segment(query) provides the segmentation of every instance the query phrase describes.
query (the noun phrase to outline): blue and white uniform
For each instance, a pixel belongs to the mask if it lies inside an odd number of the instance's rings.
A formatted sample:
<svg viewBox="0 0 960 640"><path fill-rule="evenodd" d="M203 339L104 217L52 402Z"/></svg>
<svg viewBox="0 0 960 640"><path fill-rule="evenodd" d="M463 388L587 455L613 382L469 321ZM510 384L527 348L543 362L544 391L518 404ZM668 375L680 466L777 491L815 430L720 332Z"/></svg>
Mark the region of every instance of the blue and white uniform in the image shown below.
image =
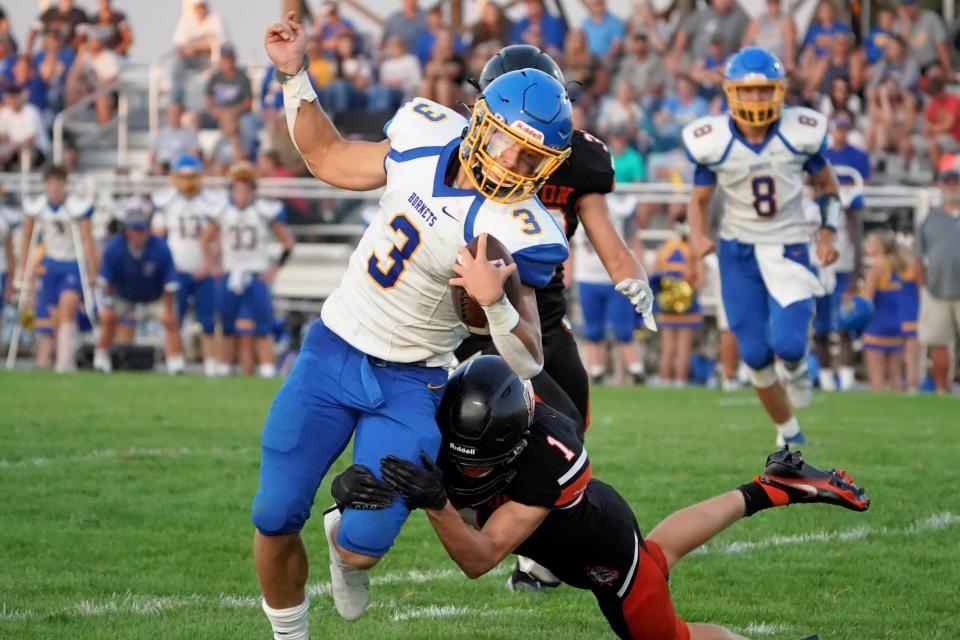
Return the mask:
<svg viewBox="0 0 960 640"><path fill-rule="evenodd" d="M454 310L448 282L460 248L484 231L494 236L511 251L523 283L542 288L569 254L565 234L534 196L515 204L497 204L475 190L447 186L445 177L456 156L467 121L458 112L419 97L401 107L384 129L392 147L385 159L386 183L380 202L380 211L361 239L339 286L323 306L321 318L312 325L291 373L273 403L264 428L259 492L253 501L252 520L263 535L293 533L303 528L322 478L355 433L353 462L365 465L379 476L379 460L389 453L415 462L422 450L434 458L442 440L434 418L455 349L468 333ZM349 551L381 557L391 546L409 512L402 499L382 511L344 511L336 543Z"/></svg>
<svg viewBox="0 0 960 640"><path fill-rule="evenodd" d="M271 332L273 325L272 300L268 286L259 276L270 267L271 262L268 250L269 239L273 237L272 223L285 221L285 210L280 200L256 199L247 208L241 209L229 201L211 218L220 228L222 253L221 260L225 274L218 284L217 297L217 310L224 335L234 335L241 306L245 309L253 323L253 335L266 336Z"/></svg>
<svg viewBox="0 0 960 640"><path fill-rule="evenodd" d="M746 142L729 116L710 116L693 122L683 130L683 142L688 155L696 165L694 181L696 185L717 185L725 196L718 250L723 301L731 329L735 333L743 360L755 371L771 365L775 355L788 362L800 361L806 353L808 331L814 308L814 297L825 293L810 265L809 248L810 227L802 203L803 173L816 174L829 164L825 156L827 125L825 116L806 108L784 107L778 120L772 122L765 142L755 145Z"/></svg>
<svg viewBox="0 0 960 640"><path fill-rule="evenodd" d="M71 226L81 220L92 218L94 211L93 203L83 198L71 195L61 204L51 204L45 195L26 202L24 208L24 215L40 225L40 238L44 245L45 251L42 263L43 273L40 281L37 299L38 317L44 317L40 310L52 317L50 309L58 305L61 295L67 291L74 291L82 295L81 275L78 260L78 253L74 244L74 235Z"/></svg>
<svg viewBox="0 0 960 640"><path fill-rule="evenodd" d="M19 216L13 211L0 203L0 311L4 307L3 292L6 286L7 279L15 277L13 273L7 273L6 239L12 234L14 229L20 224Z"/></svg>
<svg viewBox="0 0 960 640"><path fill-rule="evenodd" d="M197 278L195 274L203 268L204 262L201 246L201 236L207 220L213 216L218 209L222 208L224 199L220 193L203 190L191 198L186 198L172 186L155 192L151 198L155 210L152 217L151 226L154 233L165 237L179 275L178 302L178 315L181 323L192 297L197 320L201 325L205 334L213 334L215 327L216 282L212 276Z"/></svg>
<svg viewBox="0 0 960 640"><path fill-rule="evenodd" d="M102 293L97 303L103 308L112 308L121 316L131 312L135 305L156 302L166 292L175 292L179 286L179 280L169 248L162 238L151 236L141 251L133 252L123 233L114 235L105 245L98 280Z"/></svg>

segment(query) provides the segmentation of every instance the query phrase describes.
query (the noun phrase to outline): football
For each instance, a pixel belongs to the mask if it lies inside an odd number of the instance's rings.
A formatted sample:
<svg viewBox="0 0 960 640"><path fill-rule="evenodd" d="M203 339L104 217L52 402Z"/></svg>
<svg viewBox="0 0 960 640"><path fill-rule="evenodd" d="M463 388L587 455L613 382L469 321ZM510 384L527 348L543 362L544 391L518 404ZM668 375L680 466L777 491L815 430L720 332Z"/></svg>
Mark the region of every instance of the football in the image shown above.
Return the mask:
<svg viewBox="0 0 960 640"><path fill-rule="evenodd" d="M467 327L472 334L488 335L487 320L485 313L480 305L461 287L452 285L450 289L454 307L460 319ZM487 235L486 256L487 260L495 264L508 265L514 263L510 253L504 245L493 236ZM504 283L504 290L509 301L516 306L519 300L521 289L519 274L515 271ZM478 236L465 246L472 256L476 256L479 239Z"/></svg>

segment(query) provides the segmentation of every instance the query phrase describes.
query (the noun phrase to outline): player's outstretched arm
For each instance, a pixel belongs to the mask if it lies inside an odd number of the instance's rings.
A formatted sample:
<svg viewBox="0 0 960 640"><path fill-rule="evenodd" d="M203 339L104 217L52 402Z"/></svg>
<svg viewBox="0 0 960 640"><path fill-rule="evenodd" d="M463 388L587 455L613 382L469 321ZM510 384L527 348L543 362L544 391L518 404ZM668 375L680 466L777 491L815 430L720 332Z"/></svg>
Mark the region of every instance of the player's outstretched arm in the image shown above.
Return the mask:
<svg viewBox="0 0 960 640"><path fill-rule="evenodd" d="M312 174L332 186L357 191L374 189L385 185L386 177L383 162L389 150L389 141L385 140L377 143L344 140L320 106L304 66L307 37L301 24L294 19L294 12L289 12L281 22L273 24L266 31L264 45L268 55L280 73L288 76L282 82L287 123L291 138Z"/></svg>
<svg viewBox="0 0 960 640"><path fill-rule="evenodd" d="M816 248L817 255L822 265L826 266L835 262L839 255L834 246L837 226L841 223L842 204L839 195L839 183L832 166L828 163L811 177L811 183L818 196L821 215L821 226L818 232Z"/></svg>

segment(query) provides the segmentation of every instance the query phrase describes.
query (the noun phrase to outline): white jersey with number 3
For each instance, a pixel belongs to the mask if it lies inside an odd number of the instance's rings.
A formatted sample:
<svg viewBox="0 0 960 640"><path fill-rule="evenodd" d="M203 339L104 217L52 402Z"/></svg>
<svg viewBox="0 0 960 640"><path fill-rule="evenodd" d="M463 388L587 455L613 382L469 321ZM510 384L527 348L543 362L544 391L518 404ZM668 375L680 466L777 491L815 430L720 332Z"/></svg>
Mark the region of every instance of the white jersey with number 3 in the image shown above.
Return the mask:
<svg viewBox="0 0 960 640"><path fill-rule="evenodd" d="M201 269L203 261L200 239L205 225L224 204L224 195L203 189L192 198L183 197L173 186L154 193L151 199L155 210L152 219L152 228L155 233L165 234L177 271L183 273L194 273Z"/></svg>
<svg viewBox="0 0 960 640"><path fill-rule="evenodd" d="M257 199L248 207L241 209L231 203L227 203L216 215L213 220L220 226L223 268L227 271L246 271L258 273L265 271L270 265L270 257L268 251L268 244L273 235L271 226L275 221L284 221L284 206L279 200Z"/></svg>
<svg viewBox="0 0 960 640"><path fill-rule="evenodd" d="M780 119L773 124L764 143L756 145L747 143L728 115L703 117L689 124L683 130L683 142L688 155L697 164L694 182L699 185L716 184L725 196L723 214L720 225L720 238L751 244L760 243L788 244L807 241L809 234L802 199L805 172L815 174L829 164L825 157L827 122L823 114L801 107L787 107L782 110Z"/></svg>
<svg viewBox="0 0 960 640"><path fill-rule="evenodd" d="M449 166L458 167L456 155L466 122L462 115L434 102L419 97L401 107L384 129L392 147L385 161L387 180L380 202L381 209L360 240L340 285L322 307L322 318L327 327L357 349L375 357L394 362L424 362L430 366L446 366L453 360L452 352L469 333L454 311L448 282L460 248L484 232L496 237L512 254L523 283L534 288L548 283L556 266L565 260L569 251L564 233L535 197L511 205L494 203L474 190L447 186L445 178Z"/></svg>

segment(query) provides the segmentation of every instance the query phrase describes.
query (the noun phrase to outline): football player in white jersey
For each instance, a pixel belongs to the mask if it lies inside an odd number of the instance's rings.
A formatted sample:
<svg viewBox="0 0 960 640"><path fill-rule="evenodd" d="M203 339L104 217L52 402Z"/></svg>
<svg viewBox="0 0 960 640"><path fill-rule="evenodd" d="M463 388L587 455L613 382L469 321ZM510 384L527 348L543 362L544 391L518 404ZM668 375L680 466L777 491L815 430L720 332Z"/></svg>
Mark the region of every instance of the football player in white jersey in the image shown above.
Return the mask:
<svg viewBox="0 0 960 640"><path fill-rule="evenodd" d="M221 196L202 188L202 162L194 156L181 155L172 164L172 185L153 194L152 201L155 211L151 221L153 234L166 238L178 272L179 284L176 303L181 324L192 298L196 319L202 325L201 346L205 375L214 376L218 370L214 342L215 320L216 282L205 262L201 243L202 233L207 220L224 204Z"/></svg>
<svg viewBox="0 0 960 640"><path fill-rule="evenodd" d="M778 429L778 443L799 444L806 441L791 407L805 407L811 400L812 384L807 367L808 333L814 310L814 296L823 295L823 288L810 266L808 242L809 232L802 204L804 173L808 173L819 197L820 221L815 253L826 266L837 259L834 238L842 210L836 175L825 156L827 123L823 115L805 108L782 107L786 88L784 69L777 57L760 47L747 47L730 58L725 70L724 88L731 114L701 118L687 125L682 132L685 149L696 166L693 194L688 208L694 254L701 257L715 250L715 243L706 234L708 205L718 185L725 196L720 228L718 253L724 307L743 359L751 369L756 393ZM773 364L776 356L786 369L786 391L780 382Z"/></svg>
<svg viewBox="0 0 960 640"><path fill-rule="evenodd" d="M0 312L11 297L13 292L13 282L15 270L15 258L13 242L13 231L20 223L19 215L4 205L3 201L4 193L2 186L0 186Z"/></svg>
<svg viewBox="0 0 960 640"><path fill-rule="evenodd" d="M522 70L503 75L487 87L474 106L469 122L460 113L419 97L401 107L385 128L386 139L376 143L343 141L319 105L305 69L307 36L291 14L267 30L265 45L282 85L288 129L306 164L317 178L342 189L367 190L383 187L380 212L361 239L339 287L324 304L321 318L312 325L290 375L274 400L263 430L260 485L251 510L255 527L254 560L264 598L263 607L278 638L307 638L307 558L300 534L323 476L354 435L353 462L377 469L380 458L391 454L417 463L422 452L435 458L442 439L434 419L455 349L468 332L455 311L449 285L461 285L485 309L490 332L501 356L519 376L529 379L542 370L543 358L534 288L545 285L569 253L563 232L533 194L567 157L572 134L571 105L562 84L539 70ZM401 501L383 511L331 508L323 517L330 551L331 589L338 612L349 621L360 617L368 605L368 570L387 552L410 512ZM512 253L514 264L500 267L485 259L488 232ZM507 300L502 283L516 271L523 285L517 301ZM476 258L463 246L478 237Z"/></svg>
<svg viewBox="0 0 960 640"><path fill-rule="evenodd" d="M294 243L284 223L285 217L284 206L280 201L258 198L256 194L256 171L250 162L239 162L230 169L230 199L208 223L205 229L202 244L210 271L218 275L217 310L221 326L220 359L221 373L228 373L235 359L236 342L235 331L241 305L246 304L254 323L254 346L259 364L258 371L263 378L276 376L272 341L273 311L269 287L280 268L290 256ZM277 263L272 263L268 249L268 244L271 234L281 243L282 252ZM212 248L218 237L220 246L220 265Z"/></svg>
<svg viewBox="0 0 960 640"><path fill-rule="evenodd" d="M92 292L98 261L91 230L91 220L94 210L92 202L75 195L68 195L66 189L67 171L59 166L51 166L44 173L45 195L25 203L24 210L25 218L22 232L19 273L27 275L29 246L35 224L40 224L41 237L44 244L43 272L37 297L37 309L47 308L56 327L55 334L39 334L36 358L38 368L49 368L55 355L55 370L60 373L75 370L78 329L78 311L81 305L84 283L81 283L80 256L85 260L87 290ZM75 238L79 238L83 246L75 246Z"/></svg>

